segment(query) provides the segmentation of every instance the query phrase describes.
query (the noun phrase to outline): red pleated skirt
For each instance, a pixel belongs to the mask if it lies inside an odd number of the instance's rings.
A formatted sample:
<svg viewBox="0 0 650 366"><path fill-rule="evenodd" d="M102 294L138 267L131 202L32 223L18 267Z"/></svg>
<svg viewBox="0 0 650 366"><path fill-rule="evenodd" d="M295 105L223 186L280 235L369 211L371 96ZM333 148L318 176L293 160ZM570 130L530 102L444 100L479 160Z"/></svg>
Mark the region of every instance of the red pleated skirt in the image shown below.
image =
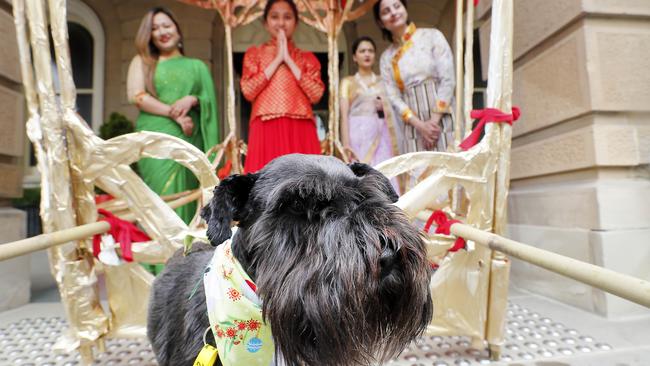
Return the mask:
<svg viewBox="0 0 650 366"><path fill-rule="evenodd" d="M277 157L284 155L293 153L314 154L320 154L321 150L320 143L317 136L315 121L312 119L296 119L288 117L280 117L264 121L257 117L250 122L249 130L248 147L244 167L245 173L252 173L257 171L264 167L267 163Z"/></svg>

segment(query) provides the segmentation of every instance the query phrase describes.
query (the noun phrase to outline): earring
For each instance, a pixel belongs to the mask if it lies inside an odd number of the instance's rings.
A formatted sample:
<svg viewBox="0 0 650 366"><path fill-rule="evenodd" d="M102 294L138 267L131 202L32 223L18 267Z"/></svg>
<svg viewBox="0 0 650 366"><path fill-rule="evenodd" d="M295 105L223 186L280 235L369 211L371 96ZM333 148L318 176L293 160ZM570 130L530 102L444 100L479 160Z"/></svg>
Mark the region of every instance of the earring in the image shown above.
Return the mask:
<svg viewBox="0 0 650 366"><path fill-rule="evenodd" d="M179 41L177 45L177 46L179 49L184 47L183 46L183 45L181 41Z"/></svg>

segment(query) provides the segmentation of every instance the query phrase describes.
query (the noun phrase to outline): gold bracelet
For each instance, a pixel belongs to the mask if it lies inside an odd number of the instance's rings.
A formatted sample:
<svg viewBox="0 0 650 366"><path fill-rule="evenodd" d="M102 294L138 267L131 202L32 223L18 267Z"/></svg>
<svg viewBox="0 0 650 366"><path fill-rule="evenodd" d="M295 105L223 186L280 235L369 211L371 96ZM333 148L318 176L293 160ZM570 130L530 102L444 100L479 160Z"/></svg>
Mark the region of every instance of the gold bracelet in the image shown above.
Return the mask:
<svg viewBox="0 0 650 366"><path fill-rule="evenodd" d="M410 108L407 108L402 114L401 116L403 121L407 124L410 124L409 120L413 117L413 113Z"/></svg>
<svg viewBox="0 0 650 366"><path fill-rule="evenodd" d="M134 98L136 106L140 107L143 100L145 96L149 95L146 91L142 91L138 93L134 96Z"/></svg>
<svg viewBox="0 0 650 366"><path fill-rule="evenodd" d="M449 109L449 104L446 102L442 100L438 100L436 103L437 112L440 113L448 113Z"/></svg>

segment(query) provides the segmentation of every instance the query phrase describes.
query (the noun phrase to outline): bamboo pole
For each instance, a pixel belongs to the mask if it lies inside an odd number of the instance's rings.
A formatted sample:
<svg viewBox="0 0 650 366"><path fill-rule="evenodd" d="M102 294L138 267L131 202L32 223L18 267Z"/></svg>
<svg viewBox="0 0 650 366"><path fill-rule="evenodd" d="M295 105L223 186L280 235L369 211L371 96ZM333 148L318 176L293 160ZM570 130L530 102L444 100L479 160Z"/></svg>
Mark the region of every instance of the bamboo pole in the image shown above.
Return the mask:
<svg viewBox="0 0 650 366"><path fill-rule="evenodd" d="M463 101L463 88L460 86L463 79L463 0L456 0L456 11L455 26L456 30L455 35L455 61L456 71L455 76L456 80L454 114L453 118L455 119L454 128L454 145L450 151L456 151L461 141L461 132L463 117L462 111Z"/></svg>
<svg viewBox="0 0 650 366"><path fill-rule="evenodd" d="M37 251L54 247L69 242L84 239L96 235L105 233L110 229L110 225L104 221L96 222L50 233L43 234L33 237L0 245L0 262L6 260L16 257L32 253ZM201 197L202 191L196 190L195 192L170 202L168 204L172 209L184 205ZM127 221L135 221L135 217L131 212L119 217Z"/></svg>
<svg viewBox="0 0 650 366"><path fill-rule="evenodd" d="M0 261L6 260L63 244L68 242L82 239L107 232L110 228L110 223L103 221L99 221L94 223L84 225L49 233L39 235L34 237L0 245Z"/></svg>
<svg viewBox="0 0 650 366"><path fill-rule="evenodd" d="M484 231L477 229L465 224L456 223L451 226L450 230L452 234L478 243L505 254L578 281L644 306L650 308L650 282L561 255L534 247Z"/></svg>
<svg viewBox="0 0 650 366"><path fill-rule="evenodd" d="M474 9L473 0L467 0L465 41L465 58L464 63L465 67L464 84L464 96L463 105L464 103L463 113L461 121L463 121L457 125L462 128L461 139L462 139L469 135L472 129L472 121L470 116L473 105L474 79L474 55L473 51L474 23Z"/></svg>
<svg viewBox="0 0 650 366"><path fill-rule="evenodd" d="M328 43L328 68L329 90L329 99L328 104L329 108L328 125L328 133L330 137L329 142L329 154L333 155L335 151L335 141L339 139L338 102L338 49L336 29L332 24L328 24L331 30L327 35Z"/></svg>
<svg viewBox="0 0 650 366"><path fill-rule="evenodd" d="M239 173L243 172L243 167L241 166L239 150L237 145L236 132L235 100L234 87L234 71L233 62L232 27L230 23L230 13L228 8L228 17L223 17L225 28L226 47L227 59L227 115L228 125L233 138L227 144L226 148L231 149L232 153L231 157L232 161L232 165L234 172Z"/></svg>

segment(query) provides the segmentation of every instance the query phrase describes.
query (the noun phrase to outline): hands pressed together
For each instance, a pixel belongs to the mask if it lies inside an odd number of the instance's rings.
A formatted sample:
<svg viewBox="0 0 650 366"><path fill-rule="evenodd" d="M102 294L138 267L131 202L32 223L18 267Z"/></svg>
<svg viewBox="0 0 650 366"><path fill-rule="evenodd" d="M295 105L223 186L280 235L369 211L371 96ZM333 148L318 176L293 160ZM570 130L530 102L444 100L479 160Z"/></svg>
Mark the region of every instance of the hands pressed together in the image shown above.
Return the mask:
<svg viewBox="0 0 650 366"><path fill-rule="evenodd" d="M282 63L285 63L289 68L296 79L300 81L301 75L301 71L291 56L289 50L287 36L283 30L279 30L277 35L278 49L277 53L273 61L264 71L268 80Z"/></svg>
<svg viewBox="0 0 650 366"><path fill-rule="evenodd" d="M191 108L198 103L198 99L194 96L188 95L178 100L171 105L171 108L169 113L169 117L179 124L183 132L187 137L191 136L193 132L194 124L190 116L187 115Z"/></svg>
<svg viewBox="0 0 650 366"><path fill-rule="evenodd" d="M410 122L420 134L423 138L425 147L428 151L429 150L436 146L439 137L441 132L440 122L442 115L440 114L435 114L431 119L423 121L417 118L413 118Z"/></svg>
<svg viewBox="0 0 650 366"><path fill-rule="evenodd" d="M280 62L287 62L291 57L288 50L288 43L286 35L283 30L279 30L277 38L278 46L278 51L275 58L275 61Z"/></svg>

